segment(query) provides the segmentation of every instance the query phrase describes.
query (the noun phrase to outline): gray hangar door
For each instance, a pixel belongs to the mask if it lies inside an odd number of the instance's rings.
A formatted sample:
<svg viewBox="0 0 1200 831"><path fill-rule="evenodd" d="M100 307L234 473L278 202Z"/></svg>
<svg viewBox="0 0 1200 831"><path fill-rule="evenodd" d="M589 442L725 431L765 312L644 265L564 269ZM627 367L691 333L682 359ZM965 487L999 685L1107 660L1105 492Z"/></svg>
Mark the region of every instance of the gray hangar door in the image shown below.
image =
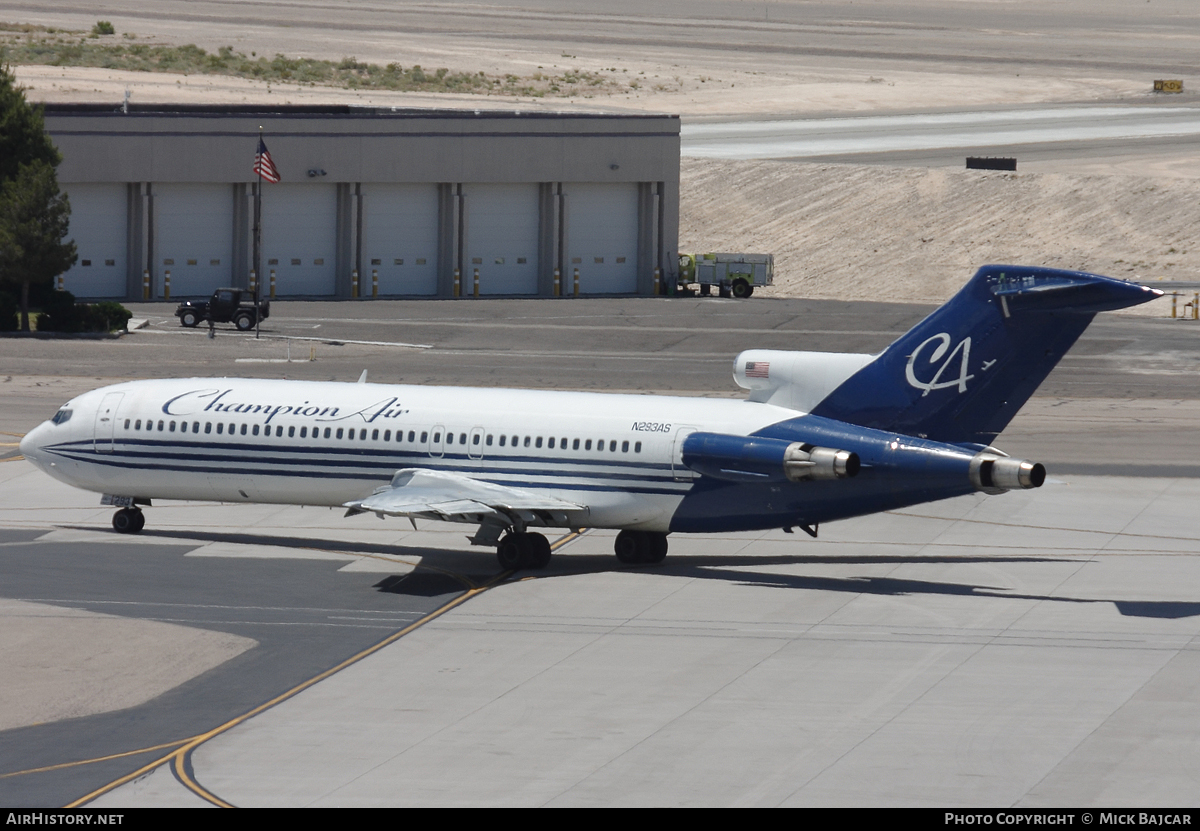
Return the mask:
<svg viewBox="0 0 1200 831"><path fill-rule="evenodd" d="M580 294L635 293L637 289L638 219L637 188L636 183L604 184L574 183L563 186L567 196L567 243L570 268L580 270Z"/></svg>
<svg viewBox="0 0 1200 831"><path fill-rule="evenodd" d="M171 271L171 297L196 296L210 296L217 287L232 285L234 188L229 184L156 184L154 190L155 237L156 241L154 278L161 293L165 272Z"/></svg>
<svg viewBox="0 0 1200 831"><path fill-rule="evenodd" d="M80 298L109 297L124 297L127 293L127 186L123 184L76 183L65 186L71 209L68 237L76 243L78 258L74 266L64 274L65 289Z"/></svg>
<svg viewBox="0 0 1200 831"><path fill-rule="evenodd" d="M269 288L268 280L271 268L277 272L277 295L330 295L335 294L337 185L323 184L264 183L262 200L262 255L264 266L264 288Z"/></svg>
<svg viewBox="0 0 1200 831"><path fill-rule="evenodd" d="M523 184L472 184L463 186L465 206L465 260L461 286L464 294L472 294L474 269L480 269L480 295L507 294L536 294L538 283L538 252L539 230L538 185Z"/></svg>
<svg viewBox="0 0 1200 831"><path fill-rule="evenodd" d="M361 276L363 295L371 292L371 271L378 271L380 295L432 295L437 293L438 191L436 184L363 184L361 190L362 198L363 254L364 272Z"/></svg>

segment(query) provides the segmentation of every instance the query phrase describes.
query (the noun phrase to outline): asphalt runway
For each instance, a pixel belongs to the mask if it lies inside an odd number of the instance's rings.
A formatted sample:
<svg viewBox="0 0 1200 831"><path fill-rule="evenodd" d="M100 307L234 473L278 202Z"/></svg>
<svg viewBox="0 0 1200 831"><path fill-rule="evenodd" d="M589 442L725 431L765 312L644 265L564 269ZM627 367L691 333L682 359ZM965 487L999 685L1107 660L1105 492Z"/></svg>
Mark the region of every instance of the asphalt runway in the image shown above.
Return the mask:
<svg viewBox="0 0 1200 831"><path fill-rule="evenodd" d="M495 47L527 59L532 55L658 56L687 65L725 64L743 54L760 65L773 60L782 66L803 63L838 70L890 67L1014 73L1133 74L1174 78L1195 73L1197 25L1188 0L1157 0L1150 11L1116 0L1047 4L1028 0L1001 4L948 4L934 0L849 4L832 0L748 3L741 0L666 0L650 3L617 0L602 7L578 0L501 0L480 6L453 2L389 3L350 2L331 7L320 3L207 0L74 0L49 6L24 0L0 0L0 13L6 20L35 22L86 30L98 19L111 19L119 30L173 37L212 49L227 43L268 54L275 51L337 59L349 55L372 61L402 60L415 50L429 49L458 58Z"/></svg>
<svg viewBox="0 0 1200 831"><path fill-rule="evenodd" d="M113 711L16 727L0 733L0 794L8 804L62 806L138 774L90 803L99 806L234 804L239 805L1196 805L1197 784L1200 599L1196 594L1197 466L1189 451L1200 420L1196 323L1109 315L1095 323L1001 438L1002 449L1046 462L1052 480L1039 491L963 499L822 527L819 540L779 532L675 538L665 567L623 568L611 554L611 532L564 538L548 571L506 579L489 550L466 546L463 528L285 507L166 504L149 510L147 530L136 539L115 537L96 496L59 485L20 459L0 463L0 597L62 612L246 638L254 645L151 698ZM758 298L746 301L698 299L280 302L259 341L223 328L215 339L180 329L164 303L134 307L151 325L118 341L0 340L0 432L23 433L75 392L127 377L218 375L354 380L365 367L371 380L732 395L731 357L743 347L876 351L926 314L925 307ZM53 650L32 673L58 672L66 685L90 677L91 662L55 667ZM94 661L150 671L107 642ZM383 642L379 650L323 678L328 671Z"/></svg>
<svg viewBox="0 0 1200 831"><path fill-rule="evenodd" d="M685 156L728 159L786 159L811 161L923 163L951 155L960 166L964 155L1018 155L1040 159L1055 155L1094 160L1105 148L1120 149L1121 156L1142 155L1153 157L1182 144L1191 148L1200 129L1200 109L1193 106L1173 106L1162 100L1153 105L1047 107L964 112L886 114L850 117L685 123L681 130L681 153Z"/></svg>

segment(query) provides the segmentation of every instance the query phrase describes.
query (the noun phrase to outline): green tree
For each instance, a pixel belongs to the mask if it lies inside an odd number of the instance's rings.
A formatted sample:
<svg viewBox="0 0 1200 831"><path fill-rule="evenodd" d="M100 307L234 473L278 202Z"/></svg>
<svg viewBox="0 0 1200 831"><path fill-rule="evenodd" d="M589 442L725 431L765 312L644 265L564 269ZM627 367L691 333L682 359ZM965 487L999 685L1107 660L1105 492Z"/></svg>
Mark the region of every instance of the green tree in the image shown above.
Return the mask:
<svg viewBox="0 0 1200 831"><path fill-rule="evenodd" d="M59 189L53 166L43 161L35 161L20 166L16 177L0 184L0 287L19 294L20 326L22 331L29 331L29 295L31 285L47 283L73 265L77 256L73 241L63 242L68 230L70 207L67 198Z"/></svg>
<svg viewBox="0 0 1200 831"><path fill-rule="evenodd" d="M0 64L0 182L15 179L21 165L40 160L56 168L62 158L45 131L43 112L40 107L31 106L25 99L23 88L18 86L10 67Z"/></svg>
<svg viewBox="0 0 1200 831"><path fill-rule="evenodd" d="M59 190L55 170L62 158L46 133L41 108L29 105L9 66L0 66L0 289L19 295L22 331L29 331L29 298L31 286L50 286L54 278L75 263L76 251L73 242L63 242L68 230L70 208L66 197Z"/></svg>

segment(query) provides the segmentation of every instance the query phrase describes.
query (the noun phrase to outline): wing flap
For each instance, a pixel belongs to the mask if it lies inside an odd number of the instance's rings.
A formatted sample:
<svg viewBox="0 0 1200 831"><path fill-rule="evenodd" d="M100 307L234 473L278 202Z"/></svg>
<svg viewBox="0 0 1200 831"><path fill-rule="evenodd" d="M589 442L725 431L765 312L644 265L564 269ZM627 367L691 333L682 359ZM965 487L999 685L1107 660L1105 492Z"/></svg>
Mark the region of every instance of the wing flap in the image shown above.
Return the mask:
<svg viewBox="0 0 1200 831"><path fill-rule="evenodd" d="M344 503L343 508L396 516L415 516L478 521L487 517L503 518L517 512L576 511L587 510L584 506L534 491L487 482L460 474L422 469L402 469L395 474L391 483L366 498Z"/></svg>

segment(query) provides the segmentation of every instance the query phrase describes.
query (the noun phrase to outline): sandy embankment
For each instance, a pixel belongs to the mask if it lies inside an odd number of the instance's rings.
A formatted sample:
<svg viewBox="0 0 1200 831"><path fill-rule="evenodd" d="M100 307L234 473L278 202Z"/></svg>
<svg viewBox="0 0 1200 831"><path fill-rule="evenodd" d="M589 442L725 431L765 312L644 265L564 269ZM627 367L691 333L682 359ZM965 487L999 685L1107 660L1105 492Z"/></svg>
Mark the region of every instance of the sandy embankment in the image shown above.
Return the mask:
<svg viewBox="0 0 1200 831"><path fill-rule="evenodd" d="M764 294L892 301L942 302L955 292L978 266L987 263L1014 263L1086 270L1151 284L1161 281L1200 279L1200 248L1194 236L1200 225L1200 180L1120 176L1023 173L779 162L684 159L681 166L681 250L773 251L776 258L776 286ZM1166 300L1144 306L1149 314L1169 313Z"/></svg>

